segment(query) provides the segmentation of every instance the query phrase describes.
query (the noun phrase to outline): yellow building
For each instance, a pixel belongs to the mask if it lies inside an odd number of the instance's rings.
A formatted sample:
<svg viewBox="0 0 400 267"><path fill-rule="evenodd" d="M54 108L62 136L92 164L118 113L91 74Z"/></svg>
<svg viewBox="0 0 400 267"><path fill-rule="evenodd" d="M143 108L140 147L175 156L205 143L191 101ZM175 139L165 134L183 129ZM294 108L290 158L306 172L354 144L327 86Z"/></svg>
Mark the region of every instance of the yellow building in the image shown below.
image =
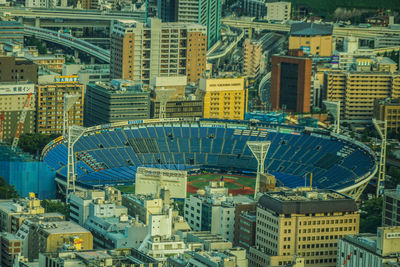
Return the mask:
<svg viewBox="0 0 400 267"><path fill-rule="evenodd" d="M64 245L71 249L78 250L89 250L93 249L93 237L91 232L75 223L70 221L43 222L39 222L32 224L30 228L30 233L32 230L32 234L29 238L29 249L28 251L29 259L37 259L39 253L50 253L59 251Z"/></svg>
<svg viewBox="0 0 400 267"><path fill-rule="evenodd" d="M28 54L24 56L39 66L41 66L51 71L56 72L61 74L63 66L65 63L65 59L64 55L42 55L36 54L30 55L32 54Z"/></svg>
<svg viewBox="0 0 400 267"><path fill-rule="evenodd" d="M333 29L331 25L318 24L312 23L296 23L291 26L289 41L289 50L296 50L298 49L303 50L304 53L323 57L327 57L331 56L333 51L332 36Z"/></svg>
<svg viewBox="0 0 400 267"><path fill-rule="evenodd" d="M375 100L374 105L374 117L378 120L385 121L386 119L387 123L387 129L399 133L400 131L400 98L392 99L388 98L390 99L379 99Z"/></svg>
<svg viewBox="0 0 400 267"><path fill-rule="evenodd" d="M335 72L327 72L325 75L325 79L324 84L326 88L326 99L329 101L341 101L341 110L343 118L347 120L364 121L372 120L374 108L374 102L376 99L395 98L400 97L400 75L392 73L368 72L357 72L337 71Z"/></svg>
<svg viewBox="0 0 400 267"><path fill-rule="evenodd" d="M40 204L40 200L35 198L35 194L31 192L29 198L20 199L16 201L10 200L4 200L0 201L0 231L4 231L14 233L16 233L20 225L16 223L14 225L12 218L15 216L24 214L25 215L29 215L42 214L46 211L44 209Z"/></svg>
<svg viewBox="0 0 400 267"><path fill-rule="evenodd" d="M329 190L313 190L309 188L300 188L296 189L265 193L258 201L256 216L257 220L255 237L255 247L250 248L249 257L249 266L260 267L272 265L291 265L297 256L303 258L305 267L315 266L322 267L336 267L337 249L337 242L339 238L349 234L357 234L359 230L359 218L358 209L354 199L339 193Z"/></svg>
<svg viewBox="0 0 400 267"><path fill-rule="evenodd" d="M204 118L230 119L243 120L246 109L247 97L247 81L245 77L227 78L205 78L201 77L198 92L199 94L204 97L203 110L203 114Z"/></svg>
<svg viewBox="0 0 400 267"><path fill-rule="evenodd" d="M63 112L64 98L65 94L76 95L80 95L80 97L70 110L69 113L69 125L76 125L83 126L84 89L85 89L84 85L77 82L77 76L57 76L54 83L48 84L40 84L36 86L37 108L37 123L36 121L37 132L42 133L53 134L62 133L63 123Z"/></svg>

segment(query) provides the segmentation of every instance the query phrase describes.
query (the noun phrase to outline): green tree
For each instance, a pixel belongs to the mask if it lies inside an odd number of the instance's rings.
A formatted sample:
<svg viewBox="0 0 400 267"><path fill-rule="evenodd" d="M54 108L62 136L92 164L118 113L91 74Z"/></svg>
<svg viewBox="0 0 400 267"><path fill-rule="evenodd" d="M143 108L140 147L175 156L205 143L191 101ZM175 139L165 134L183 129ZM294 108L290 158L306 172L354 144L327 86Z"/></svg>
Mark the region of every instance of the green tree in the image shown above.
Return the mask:
<svg viewBox="0 0 400 267"><path fill-rule="evenodd" d="M21 135L19 142L19 147L25 152L27 152L33 155L39 155L45 146L52 140L58 137L58 135L49 135L38 133L34 133L32 134L25 134Z"/></svg>
<svg viewBox="0 0 400 267"><path fill-rule="evenodd" d="M386 180L385 184L385 188L389 189L393 189L396 188L397 185L400 185L400 168L393 166L389 168L387 173L390 177L390 178Z"/></svg>
<svg viewBox="0 0 400 267"><path fill-rule="evenodd" d="M376 233L377 231L377 227L381 226L382 214L382 197L378 197L380 198L373 198L365 201L361 204L360 209L360 232L363 233Z"/></svg>
<svg viewBox="0 0 400 267"><path fill-rule="evenodd" d="M64 215L67 221L69 219L70 209L70 205L58 200L42 200L41 202L41 206L44 208L46 213L49 212L57 212Z"/></svg>
<svg viewBox="0 0 400 267"><path fill-rule="evenodd" d="M7 183L5 179L4 178L0 176L0 199L7 199L18 198L19 196L18 192L16 191L14 186Z"/></svg>

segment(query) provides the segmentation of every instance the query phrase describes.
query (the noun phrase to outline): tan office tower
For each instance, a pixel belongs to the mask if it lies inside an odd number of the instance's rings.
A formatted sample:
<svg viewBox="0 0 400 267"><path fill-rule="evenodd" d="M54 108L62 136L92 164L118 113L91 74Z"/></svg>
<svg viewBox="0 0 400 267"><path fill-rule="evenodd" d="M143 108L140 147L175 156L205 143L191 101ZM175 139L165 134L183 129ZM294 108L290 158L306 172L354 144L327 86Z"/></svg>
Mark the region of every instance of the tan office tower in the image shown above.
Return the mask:
<svg viewBox="0 0 400 267"><path fill-rule="evenodd" d="M84 96L85 86L77 82L77 76L57 76L54 83L46 84L40 84L36 86L37 108L37 120L36 124L37 132L49 134L61 134L63 127L64 97L66 94L75 95L80 95L80 97L69 111L69 116L68 121L69 125L76 125L83 126L83 116Z"/></svg>
<svg viewBox="0 0 400 267"><path fill-rule="evenodd" d="M147 24L131 20L119 20L114 23L113 28L111 42L111 60L110 69L112 78L139 81L149 85L154 77L165 76L175 76L186 75L189 82L197 82L206 69L206 58L207 44L206 27L198 24L170 23L162 23L160 19L152 18Z"/></svg>
<svg viewBox="0 0 400 267"><path fill-rule="evenodd" d="M337 253L337 243L339 238L351 234L359 234L359 216L357 206L354 199L339 193L329 190L312 190L308 188L299 188L299 189L265 193L259 200L256 212L256 227L255 246L250 248L249 257L249 266L259 267L270 266L284 266L292 264L299 257L304 259L304 267L336 267Z"/></svg>

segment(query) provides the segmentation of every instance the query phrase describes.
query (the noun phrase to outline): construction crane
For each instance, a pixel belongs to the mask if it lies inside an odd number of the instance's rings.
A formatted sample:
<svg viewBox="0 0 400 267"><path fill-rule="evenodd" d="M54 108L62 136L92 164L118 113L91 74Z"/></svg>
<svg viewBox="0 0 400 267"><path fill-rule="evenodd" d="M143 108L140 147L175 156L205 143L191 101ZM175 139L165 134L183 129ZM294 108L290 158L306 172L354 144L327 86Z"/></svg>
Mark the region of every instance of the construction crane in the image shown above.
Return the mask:
<svg viewBox="0 0 400 267"><path fill-rule="evenodd" d="M22 109L18 123L17 128L14 139L13 140L11 148L14 152L15 151L18 144L19 140L24 124L28 110L29 110L31 97L32 93L29 93L24 105L23 109Z"/></svg>
<svg viewBox="0 0 400 267"><path fill-rule="evenodd" d="M0 142L2 142L4 137L4 130L5 118L4 113L5 113L3 110L0 116Z"/></svg>

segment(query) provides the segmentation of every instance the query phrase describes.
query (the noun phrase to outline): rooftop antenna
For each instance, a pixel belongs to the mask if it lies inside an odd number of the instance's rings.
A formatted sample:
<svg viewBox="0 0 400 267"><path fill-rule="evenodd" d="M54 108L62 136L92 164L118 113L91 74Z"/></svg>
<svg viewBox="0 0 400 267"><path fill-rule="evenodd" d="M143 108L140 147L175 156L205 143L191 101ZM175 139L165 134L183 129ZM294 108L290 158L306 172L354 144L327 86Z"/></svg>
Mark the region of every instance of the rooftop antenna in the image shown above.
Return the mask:
<svg viewBox="0 0 400 267"><path fill-rule="evenodd" d="M260 175L264 173L264 165L265 159L269 149L271 142L269 141L248 141L247 144L257 161L257 175L255 189L254 195L254 199L256 199L257 194L259 190Z"/></svg>

